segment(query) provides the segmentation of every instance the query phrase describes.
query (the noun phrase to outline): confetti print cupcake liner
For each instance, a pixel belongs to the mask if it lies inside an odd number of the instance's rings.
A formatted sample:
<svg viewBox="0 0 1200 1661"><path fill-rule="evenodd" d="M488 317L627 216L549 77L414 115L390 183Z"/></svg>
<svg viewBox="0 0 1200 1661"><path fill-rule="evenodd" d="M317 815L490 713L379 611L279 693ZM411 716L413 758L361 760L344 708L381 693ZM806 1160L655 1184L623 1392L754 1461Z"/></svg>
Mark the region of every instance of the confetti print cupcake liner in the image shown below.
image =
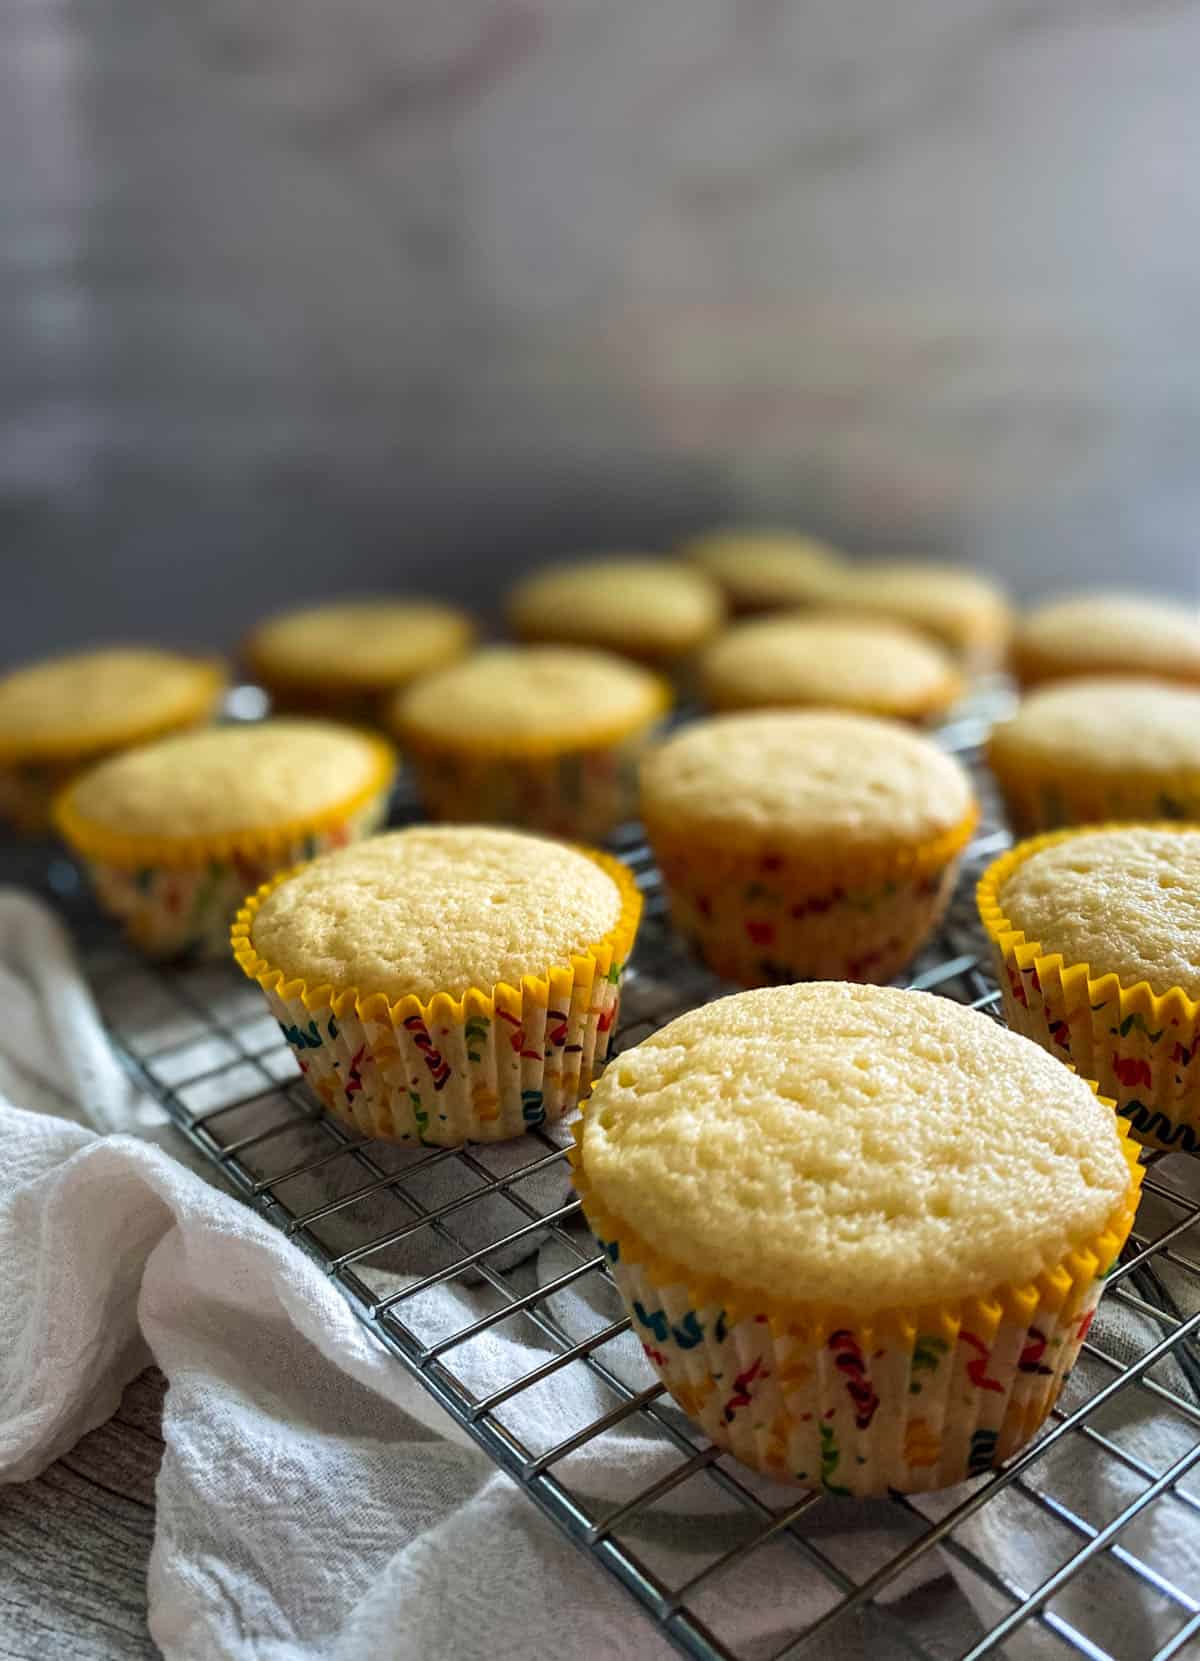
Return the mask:
<svg viewBox="0 0 1200 1661"><path fill-rule="evenodd" d="M1091 1324L1104 1284L1132 1225L1141 1178L1136 1146L1122 1134L1131 1181L1126 1199L1102 1232L1024 1286L1004 1284L985 1296L918 1308L887 1309L865 1320L817 1305L787 1305L737 1290L717 1277L693 1275L655 1252L604 1210L588 1188L577 1132L571 1155L576 1188L651 1365L681 1408L715 1444L768 1476L838 1497L910 1493L947 1487L1001 1465L1034 1435L1053 1407Z"/></svg>
<svg viewBox="0 0 1200 1661"><path fill-rule="evenodd" d="M954 830L928 843L869 858L832 853L820 863L808 855L718 850L679 835L672 825L647 821L647 830L666 884L674 924L719 976L749 986L787 983L804 979L836 979L886 983L904 968L936 926L952 894L960 854L978 821L975 808Z"/></svg>
<svg viewBox="0 0 1200 1661"><path fill-rule="evenodd" d="M1145 981L1127 987L1112 973L1093 978L1089 964L1068 964L1060 953L1047 954L1039 942L1029 941L1004 913L999 895L1015 870L1034 854L1084 832L1072 829L1029 839L1002 856L987 869L977 888L978 911L990 939L1008 1025L1072 1066L1115 1102L1120 1113L1129 1119L1132 1135L1148 1147L1200 1153L1200 1004L1178 987L1158 996ZM1129 827L1103 823L1087 827L1088 833ZM1171 824L1147 827L1172 830Z"/></svg>
<svg viewBox="0 0 1200 1661"><path fill-rule="evenodd" d="M100 905L123 925L131 941L150 957L168 957L189 953L206 958L228 955L230 926L247 895L278 872L371 834L384 823L396 761L395 753L385 741L370 738L375 759L368 782L352 796L307 819L279 823L274 829L214 836L127 836L89 822L76 810L70 789L57 802L55 817L65 841L84 862Z"/></svg>
<svg viewBox="0 0 1200 1661"><path fill-rule="evenodd" d="M546 756L496 758L467 755L452 750L406 746L422 802L432 819L454 822L502 823L571 839L603 839L617 826L637 815L638 765L655 728L650 726L618 743Z"/></svg>
<svg viewBox="0 0 1200 1661"><path fill-rule="evenodd" d="M642 909L641 896L628 869L607 855L583 847L578 849L616 881L623 901L618 921L605 937L544 973L455 996L439 993L426 1003L412 995L390 1004L384 993L288 980L256 952L252 939L253 919L264 900L291 871L262 886L239 913L231 935L234 955L245 974L259 984L312 1090L328 1110L367 1136L426 1146L457 1146L467 1141L504 1141L571 1112L590 1087L593 1071L605 1058L618 1009L622 975L632 949Z"/></svg>
<svg viewBox="0 0 1200 1661"><path fill-rule="evenodd" d="M201 673L194 700L170 720L140 725L133 719L109 732L89 732L86 745L81 737L58 735L35 746L24 743L8 750L0 743L0 818L28 835L48 831L54 823L56 800L80 773L121 750L203 726L211 720L228 683L224 663L213 661L200 664Z"/></svg>
<svg viewBox="0 0 1200 1661"><path fill-rule="evenodd" d="M647 713L632 727L627 724L606 731L581 710L580 730L589 734L586 743L564 746L560 739L541 743L514 739L438 742L401 724L397 730L428 815L442 821L514 825L574 840L600 840L637 813L639 764L672 701L667 682L659 680Z"/></svg>
<svg viewBox="0 0 1200 1661"><path fill-rule="evenodd" d="M999 784L1010 822L1016 835L1023 837L1064 828L1115 821L1140 822L1155 820L1200 821L1200 774L1189 772L1138 772L1127 769L1120 774L1077 769L1057 763L1047 765L1017 757L1007 758L993 744L989 753L989 764Z"/></svg>

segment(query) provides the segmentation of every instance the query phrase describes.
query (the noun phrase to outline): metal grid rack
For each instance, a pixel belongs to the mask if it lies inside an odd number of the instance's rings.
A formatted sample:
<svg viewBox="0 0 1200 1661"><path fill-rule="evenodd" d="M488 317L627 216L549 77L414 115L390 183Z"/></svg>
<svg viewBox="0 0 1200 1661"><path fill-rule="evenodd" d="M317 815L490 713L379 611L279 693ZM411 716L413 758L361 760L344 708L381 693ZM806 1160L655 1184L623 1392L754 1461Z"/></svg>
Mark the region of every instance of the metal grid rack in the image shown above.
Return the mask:
<svg viewBox="0 0 1200 1661"><path fill-rule="evenodd" d="M14 880L43 879L73 925L119 1054L195 1149L219 1167L231 1186L330 1273L361 1320L547 1515L625 1587L682 1653L740 1661L866 1656L941 1661L1076 1655L1095 1661L1163 1661L1200 1652L1200 1167L1182 1155L1152 1156L1139 1222L1075 1372L1043 1436L1000 1471L938 1497L858 1503L773 1486L720 1453L684 1418L644 1364L567 1183L562 1132L542 1126L518 1143L453 1150L406 1150L363 1139L315 1108L257 991L224 966L156 968L133 956L92 911L71 865L28 848L6 859ZM646 892L646 921L625 990L618 1052L677 1014L728 989L690 959L667 929L657 871L635 827L614 841ZM982 864L1008 842L994 811L986 814L943 929L914 967L908 983L992 1011L999 996L983 965L972 887ZM971 716L941 736L975 768L987 808L994 802L976 750L982 723ZM511 1336L512 1376L496 1376L494 1345L480 1369L480 1341ZM615 1488L597 1496L595 1478L610 1449ZM555 1414L534 1411L551 1391Z"/></svg>

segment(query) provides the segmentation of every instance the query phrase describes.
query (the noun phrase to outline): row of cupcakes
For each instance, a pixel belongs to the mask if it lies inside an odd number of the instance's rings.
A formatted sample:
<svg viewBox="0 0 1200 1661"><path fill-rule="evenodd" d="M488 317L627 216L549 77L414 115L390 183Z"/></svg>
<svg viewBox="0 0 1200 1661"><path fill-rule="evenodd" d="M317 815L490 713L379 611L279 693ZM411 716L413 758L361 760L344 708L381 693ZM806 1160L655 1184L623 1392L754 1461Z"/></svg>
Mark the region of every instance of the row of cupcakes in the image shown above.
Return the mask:
<svg viewBox="0 0 1200 1661"><path fill-rule="evenodd" d="M393 720L431 818L512 825L598 842L619 822L640 812L672 893L677 923L721 974L744 983L832 975L885 980L902 970L938 918L975 815L969 781L955 762L914 729L850 712L759 711L698 720L663 740L659 728L669 697L659 678L622 660L570 648L492 648L417 683L398 703ZM71 846L89 863L100 896L149 950L167 954L194 945L219 948L235 901L284 864L367 833L382 821L397 759L386 740L339 724L282 720L159 740L87 769L59 798L58 822ZM1200 808L1200 691L1114 680L1072 682L1033 694L991 737L990 753L1017 826L1022 831L1107 819L1191 818Z"/></svg>
<svg viewBox="0 0 1200 1661"><path fill-rule="evenodd" d="M507 822L598 841L638 810L638 761L673 705L672 684L658 673L609 652L570 646L491 646L417 675L409 686L374 704L373 715L410 761L426 811L435 818ZM1103 677L1079 677L1035 689L990 739L989 757L1018 833L1111 818L1192 818L1200 815L1200 688L1114 672ZM221 665L148 649L112 649L53 660L0 679L0 816L32 829L46 824L52 802L78 772L106 756L212 720L226 685ZM707 702L714 710L834 709L917 722L944 711L960 690L961 676L935 647L874 622L816 616L759 620L726 633L700 659Z"/></svg>
<svg viewBox="0 0 1200 1661"><path fill-rule="evenodd" d="M852 568L806 539L726 533L698 540L680 560L599 559L535 574L513 592L508 621L525 642L572 651L599 651L656 671L655 680L595 671L588 690L557 692L529 680L543 661L551 683L588 674L586 661L472 655L478 638L473 621L454 606L416 599L368 599L334 603L284 614L253 629L242 647L244 665L270 692L276 709L384 726L434 757L429 786L447 792L448 753L462 769L475 748L515 764L527 737L543 763L550 752L602 752L590 769L604 771L609 736L623 749L665 706L681 658L689 662L689 688L714 710L829 706L922 722L943 717L960 693L967 669L1003 654L1013 621L1006 601L984 578L947 567L897 563ZM210 719L226 686L226 665L147 648L112 648L37 663L0 678L0 817L31 829L45 828L52 799L78 768L118 750ZM1126 595L1084 595L1038 608L1019 624L1010 656L1024 685L1088 674L1140 676L1196 684L1200 679L1200 622L1191 610ZM431 700L407 707L405 691L465 661L472 667L438 684L438 700L513 712L505 729L499 719L454 722ZM783 612L722 628L726 593L735 611L784 604ZM546 794L546 765L530 768L529 795ZM589 718L588 697L612 706L606 724ZM534 807L526 822L547 824Z"/></svg>

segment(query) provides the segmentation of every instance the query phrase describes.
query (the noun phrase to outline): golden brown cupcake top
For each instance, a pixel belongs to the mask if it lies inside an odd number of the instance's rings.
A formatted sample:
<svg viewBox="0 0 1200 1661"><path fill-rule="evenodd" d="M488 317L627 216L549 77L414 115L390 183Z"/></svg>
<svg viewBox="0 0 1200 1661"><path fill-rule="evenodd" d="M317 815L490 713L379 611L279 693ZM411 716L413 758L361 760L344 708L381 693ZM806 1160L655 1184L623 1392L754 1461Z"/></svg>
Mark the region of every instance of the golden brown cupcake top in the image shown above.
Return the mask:
<svg viewBox="0 0 1200 1661"><path fill-rule="evenodd" d="M301 689L310 686L378 693L408 685L411 681L462 656L472 645L476 633L471 619L456 607L429 600L380 597L335 602L282 614L260 624L246 641L245 654L254 672L271 687Z"/></svg>
<svg viewBox="0 0 1200 1661"><path fill-rule="evenodd" d="M723 620L724 608L721 592L708 576L677 561L638 556L604 558L552 567L531 576L516 587L509 602L509 618L515 632L524 640L592 645L649 661L668 662L695 650L714 634Z"/></svg>
<svg viewBox="0 0 1200 1661"><path fill-rule="evenodd" d="M947 654L928 638L884 620L826 614L788 613L747 622L726 631L702 653L699 665L700 682L707 701L717 709L818 706L917 720L943 712L959 694L962 679Z"/></svg>
<svg viewBox="0 0 1200 1661"><path fill-rule="evenodd" d="M1078 676L1119 674L1200 683L1200 610L1195 605L1112 591L1065 595L1035 608L1020 623L1013 644L1014 670L1024 685Z"/></svg>
<svg viewBox="0 0 1200 1661"><path fill-rule="evenodd" d="M64 655L17 669L0 678L0 757L37 760L106 750L137 742L156 733L206 719L215 707L225 686L223 665L149 647L110 647Z"/></svg>
<svg viewBox="0 0 1200 1661"><path fill-rule="evenodd" d="M734 611L749 612L833 602L846 569L842 556L828 544L809 536L783 531L726 529L713 530L686 543L680 552L721 586Z"/></svg>

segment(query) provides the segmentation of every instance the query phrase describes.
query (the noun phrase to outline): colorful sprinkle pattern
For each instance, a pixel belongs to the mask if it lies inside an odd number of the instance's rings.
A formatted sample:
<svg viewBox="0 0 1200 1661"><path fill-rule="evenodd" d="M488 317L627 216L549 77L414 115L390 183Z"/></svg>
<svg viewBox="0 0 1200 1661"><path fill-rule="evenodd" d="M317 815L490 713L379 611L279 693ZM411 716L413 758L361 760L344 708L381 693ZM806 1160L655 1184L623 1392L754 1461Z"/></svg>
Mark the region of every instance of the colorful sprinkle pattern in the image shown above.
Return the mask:
<svg viewBox="0 0 1200 1661"><path fill-rule="evenodd" d="M265 854L239 855L210 860L201 866L146 866L134 868L89 861L89 874L100 903L123 924L134 943L147 954L164 958L192 951L202 957L227 958L231 923L246 895L281 870L369 835L384 821L387 797L381 794L350 817Z"/></svg>
<svg viewBox="0 0 1200 1661"><path fill-rule="evenodd" d="M361 1019L355 1014L309 1009L301 999L286 1001L269 991L266 998L310 1086L325 1107L364 1134L425 1146L457 1146L466 1141L503 1141L571 1111L590 1085L592 1071L605 1057L618 1009L624 963L599 961L588 968L577 958L573 970L554 971L548 983L526 980L523 989L497 988L488 1014L473 1005L473 993L457 1005L439 997L425 1014L402 1014L399 1019ZM551 1003L533 989L548 984Z"/></svg>
<svg viewBox="0 0 1200 1661"><path fill-rule="evenodd" d="M1200 1025L1186 1012L1182 998L1155 998L1145 985L1120 991L1110 976L1107 993L1092 1003L1086 974L1050 960L1020 962L1027 954L994 946L996 964L1008 1026L1075 1067L1082 1076L1097 1083L1101 1095L1112 1098L1138 1141L1153 1148L1200 1152Z"/></svg>
<svg viewBox="0 0 1200 1661"><path fill-rule="evenodd" d="M956 1308L880 1322L878 1334L865 1326L801 1329L758 1315L733 1320L718 1306L694 1307L686 1286L660 1285L614 1241L602 1242L645 1353L677 1402L716 1444L771 1477L837 1496L914 1492L949 1486L1001 1463L1029 1439L1048 1415L1073 1365L1098 1303L1105 1273L1093 1255L1076 1259L1077 1273L1061 1272L1001 1301L971 1300Z"/></svg>
<svg viewBox="0 0 1200 1661"><path fill-rule="evenodd" d="M934 928L953 891L957 860L929 874L905 873L858 883L826 876L817 881L805 867L776 854L747 855L742 861L714 860L703 851L679 846L658 831L651 834L669 893L673 923L719 976L749 986L780 984L805 979L836 979L880 983L890 980L904 968Z"/></svg>

